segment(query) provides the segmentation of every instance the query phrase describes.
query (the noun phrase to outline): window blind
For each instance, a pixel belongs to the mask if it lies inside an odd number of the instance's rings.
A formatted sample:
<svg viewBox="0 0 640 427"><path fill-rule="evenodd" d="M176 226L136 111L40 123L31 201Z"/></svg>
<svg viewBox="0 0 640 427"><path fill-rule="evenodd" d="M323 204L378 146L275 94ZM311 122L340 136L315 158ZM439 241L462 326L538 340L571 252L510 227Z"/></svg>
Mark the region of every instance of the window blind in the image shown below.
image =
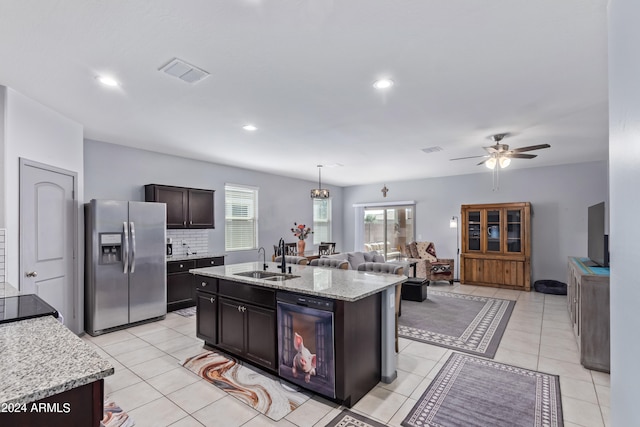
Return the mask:
<svg viewBox="0 0 640 427"><path fill-rule="evenodd" d="M252 187L248 187L235 185L225 185L225 250L231 251L238 250L246 250L257 249L258 241L257 242L258 198L258 189Z"/></svg>

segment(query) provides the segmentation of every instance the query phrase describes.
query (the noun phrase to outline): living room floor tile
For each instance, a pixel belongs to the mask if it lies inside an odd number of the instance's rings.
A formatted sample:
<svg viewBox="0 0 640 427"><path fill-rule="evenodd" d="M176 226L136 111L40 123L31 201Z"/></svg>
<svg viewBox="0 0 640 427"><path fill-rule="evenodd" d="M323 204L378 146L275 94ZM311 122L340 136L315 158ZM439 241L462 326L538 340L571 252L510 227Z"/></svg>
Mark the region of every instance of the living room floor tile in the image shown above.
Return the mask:
<svg viewBox="0 0 640 427"><path fill-rule="evenodd" d="M603 427L604 425L602 414L598 405L568 397L563 397L562 400L564 418L568 421L586 427Z"/></svg>
<svg viewBox="0 0 640 427"><path fill-rule="evenodd" d="M595 404L598 404L598 399L594 385L591 381L576 380L565 376L560 376L560 387L562 396L565 396Z"/></svg>
<svg viewBox="0 0 640 427"><path fill-rule="evenodd" d="M416 388L422 381L425 377L410 373L401 370L397 370L397 378L391 383L387 384L382 382L378 383L378 386L402 395L406 396L410 396Z"/></svg>
<svg viewBox="0 0 640 427"><path fill-rule="evenodd" d="M407 399L407 397L380 387L376 387L366 395L358 402L354 405L353 409L360 413L378 420L385 423L391 419L404 403Z"/></svg>
<svg viewBox="0 0 640 427"><path fill-rule="evenodd" d="M315 396L305 402L292 412L285 416L286 420L298 426L307 425L311 426L315 424L333 410L338 407L338 405L325 399Z"/></svg>
<svg viewBox="0 0 640 427"><path fill-rule="evenodd" d="M405 352L401 352L398 356L397 363L397 368L400 370L417 375L424 377L430 372L437 363L437 361L413 355Z"/></svg>

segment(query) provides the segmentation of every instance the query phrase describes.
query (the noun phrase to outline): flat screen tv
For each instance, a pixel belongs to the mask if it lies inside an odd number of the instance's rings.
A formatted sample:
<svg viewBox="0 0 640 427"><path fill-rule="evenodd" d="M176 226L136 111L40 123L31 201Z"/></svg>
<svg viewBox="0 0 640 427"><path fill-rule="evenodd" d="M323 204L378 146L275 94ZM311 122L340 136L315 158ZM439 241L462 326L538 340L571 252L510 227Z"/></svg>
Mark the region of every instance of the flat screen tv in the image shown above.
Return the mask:
<svg viewBox="0 0 640 427"><path fill-rule="evenodd" d="M594 263L602 267L609 267L609 262L608 235L605 234L605 203L601 202L588 208L588 258Z"/></svg>

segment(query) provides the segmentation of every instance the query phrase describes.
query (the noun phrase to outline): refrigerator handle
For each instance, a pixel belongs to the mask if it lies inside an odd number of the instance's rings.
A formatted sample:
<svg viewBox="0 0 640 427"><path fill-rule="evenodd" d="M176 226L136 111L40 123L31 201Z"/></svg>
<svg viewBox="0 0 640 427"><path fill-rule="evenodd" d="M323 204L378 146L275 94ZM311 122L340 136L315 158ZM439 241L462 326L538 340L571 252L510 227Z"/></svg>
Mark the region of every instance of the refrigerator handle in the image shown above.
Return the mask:
<svg viewBox="0 0 640 427"><path fill-rule="evenodd" d="M129 256L129 231L127 222L123 222L124 238L124 242L123 257L122 255L123 261L123 274L127 274L128 270Z"/></svg>
<svg viewBox="0 0 640 427"><path fill-rule="evenodd" d="M136 264L135 265L136 257L136 246L135 227L134 222L130 222L130 226L131 244L132 245L131 252L131 259L130 272L133 273L135 272L135 268Z"/></svg>

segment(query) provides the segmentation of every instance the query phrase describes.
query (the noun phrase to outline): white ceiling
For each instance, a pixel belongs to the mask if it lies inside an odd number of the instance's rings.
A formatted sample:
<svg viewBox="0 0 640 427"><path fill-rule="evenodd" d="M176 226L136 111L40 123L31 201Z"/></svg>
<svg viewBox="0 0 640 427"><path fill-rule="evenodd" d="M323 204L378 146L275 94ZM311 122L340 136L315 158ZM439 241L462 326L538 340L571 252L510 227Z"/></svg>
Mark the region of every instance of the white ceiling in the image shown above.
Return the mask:
<svg viewBox="0 0 640 427"><path fill-rule="evenodd" d="M549 143L552 148L531 153L539 156L532 160L514 159L509 169L607 159L608 129L606 0L419 0L415 1L347 0L134 0L3 0L0 4L0 82L84 125L86 138L311 180L317 179L317 164L341 164L345 166L323 170L323 181L340 186L489 171L473 159L450 162L450 158L485 154L489 134L512 131L513 136L503 141L513 147ZM157 70L176 57L208 71L212 76L192 86ZM111 74L122 86L111 90L96 83L95 75ZM384 93L371 86L380 77L391 77L396 84ZM420 149L439 145L444 151L426 154ZM260 128L251 134L241 128L248 122Z"/></svg>

